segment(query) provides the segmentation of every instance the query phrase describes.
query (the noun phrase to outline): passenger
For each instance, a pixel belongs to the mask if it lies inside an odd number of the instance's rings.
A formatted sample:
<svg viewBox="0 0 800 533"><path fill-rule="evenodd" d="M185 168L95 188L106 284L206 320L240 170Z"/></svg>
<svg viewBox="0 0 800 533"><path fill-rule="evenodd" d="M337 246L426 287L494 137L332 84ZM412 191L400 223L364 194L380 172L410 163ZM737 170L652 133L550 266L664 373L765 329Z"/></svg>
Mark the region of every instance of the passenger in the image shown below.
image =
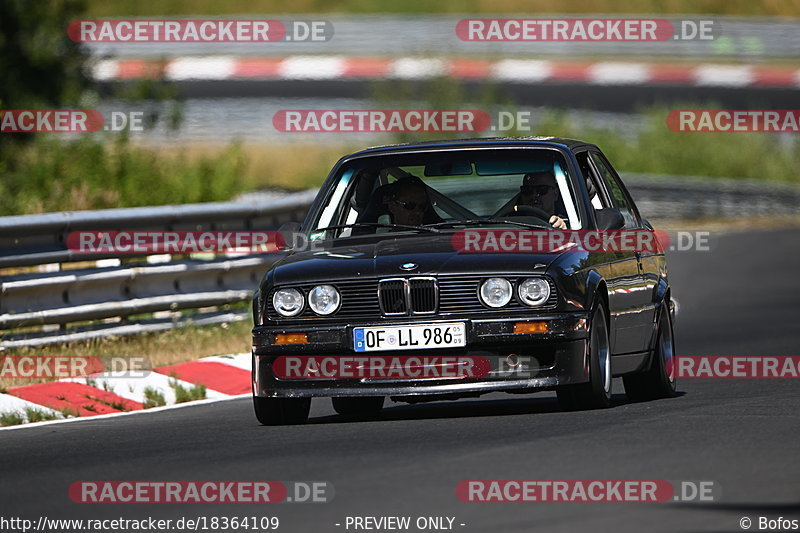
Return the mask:
<svg viewBox="0 0 800 533"><path fill-rule="evenodd" d="M559 193L554 174L550 171L543 171L525 174L520 190L519 197L519 205L528 205L542 210L551 216L548 221L554 228L561 229L567 229L566 223L562 218L555 214L556 208L556 203L559 197Z"/></svg>

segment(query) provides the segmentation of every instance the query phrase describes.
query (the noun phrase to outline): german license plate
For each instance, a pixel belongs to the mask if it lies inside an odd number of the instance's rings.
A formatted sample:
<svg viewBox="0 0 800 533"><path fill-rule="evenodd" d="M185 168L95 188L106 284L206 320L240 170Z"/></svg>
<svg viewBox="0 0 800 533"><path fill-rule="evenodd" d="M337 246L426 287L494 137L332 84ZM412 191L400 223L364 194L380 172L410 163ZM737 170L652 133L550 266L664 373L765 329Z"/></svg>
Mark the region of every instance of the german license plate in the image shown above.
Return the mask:
<svg viewBox="0 0 800 533"><path fill-rule="evenodd" d="M384 327L374 327L354 328L354 350L360 352L386 350L403 350L457 347L466 346L465 323L458 323L439 323L423 325L407 325Z"/></svg>

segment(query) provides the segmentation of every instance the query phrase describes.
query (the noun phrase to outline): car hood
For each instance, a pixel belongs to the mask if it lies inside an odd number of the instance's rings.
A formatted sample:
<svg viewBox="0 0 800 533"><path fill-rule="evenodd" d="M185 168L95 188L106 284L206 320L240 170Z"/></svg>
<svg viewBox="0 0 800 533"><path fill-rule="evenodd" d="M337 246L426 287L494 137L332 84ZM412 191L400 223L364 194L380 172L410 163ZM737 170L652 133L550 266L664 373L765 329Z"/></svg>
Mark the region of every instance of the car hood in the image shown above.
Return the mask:
<svg viewBox="0 0 800 533"><path fill-rule="evenodd" d="M368 278L380 278L415 275L512 273L544 272L553 260L558 257L559 253L475 253L461 252L455 249L452 242L452 232L440 235L425 235L388 238L366 242L359 239L358 243L339 244L320 250L312 250L292 253L279 261L272 267L273 284L280 285L343 279Z"/></svg>

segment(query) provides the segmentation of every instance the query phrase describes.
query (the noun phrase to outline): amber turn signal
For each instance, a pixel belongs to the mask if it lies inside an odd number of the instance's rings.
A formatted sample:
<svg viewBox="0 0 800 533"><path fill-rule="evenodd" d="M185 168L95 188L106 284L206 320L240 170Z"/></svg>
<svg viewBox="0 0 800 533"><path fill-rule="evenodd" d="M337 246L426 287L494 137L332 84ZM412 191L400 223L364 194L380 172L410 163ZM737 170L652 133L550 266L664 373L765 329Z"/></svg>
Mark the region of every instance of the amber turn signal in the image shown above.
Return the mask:
<svg viewBox="0 0 800 533"><path fill-rule="evenodd" d="M275 345L296 344L303 344L308 342L308 337L306 333L279 333L275 335Z"/></svg>
<svg viewBox="0 0 800 533"><path fill-rule="evenodd" d="M534 321L532 322L519 322L515 323L514 328L514 334L535 333L545 333L549 331L548 329L547 322L543 321Z"/></svg>

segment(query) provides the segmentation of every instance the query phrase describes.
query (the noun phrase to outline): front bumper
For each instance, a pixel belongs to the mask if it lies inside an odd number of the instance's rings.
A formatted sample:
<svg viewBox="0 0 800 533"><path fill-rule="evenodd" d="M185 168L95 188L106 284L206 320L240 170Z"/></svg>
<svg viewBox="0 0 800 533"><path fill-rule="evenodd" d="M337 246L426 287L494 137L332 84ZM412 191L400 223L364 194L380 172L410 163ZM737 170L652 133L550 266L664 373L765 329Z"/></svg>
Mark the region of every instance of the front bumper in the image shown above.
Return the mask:
<svg viewBox="0 0 800 533"><path fill-rule="evenodd" d="M424 396L470 396L496 391L529 392L589 381L587 352L588 316L584 313L562 313L538 316L480 320L463 319L457 321L466 323L466 346L459 348L371 352L367 355L407 357L412 355L419 358L442 356L484 358L489 364L488 371L480 376L451 379L421 378L279 378L272 367L279 357L306 356L346 357L357 355L363 357L368 354L354 352L353 346L353 327L425 323L420 318L376 321L369 323L283 327L273 324L253 328L253 394L264 397L376 396L402 397L410 400ZM514 333L514 324L533 320L548 322L548 333ZM308 344L274 345L276 333L307 333ZM428 317L427 322L448 323L456 320L437 320Z"/></svg>

